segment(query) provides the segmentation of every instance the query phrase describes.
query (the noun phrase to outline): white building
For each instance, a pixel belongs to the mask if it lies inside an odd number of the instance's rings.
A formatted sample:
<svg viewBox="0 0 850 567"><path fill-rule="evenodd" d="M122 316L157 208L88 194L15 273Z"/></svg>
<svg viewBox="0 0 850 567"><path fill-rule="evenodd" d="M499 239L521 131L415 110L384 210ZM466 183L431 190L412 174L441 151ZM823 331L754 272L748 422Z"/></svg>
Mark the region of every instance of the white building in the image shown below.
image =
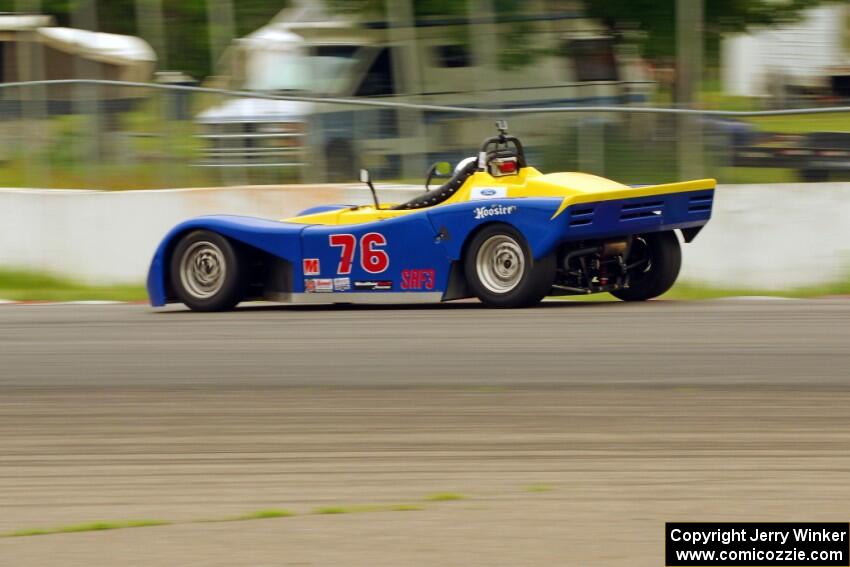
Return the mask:
<svg viewBox="0 0 850 567"><path fill-rule="evenodd" d="M137 37L54 26L52 16L20 14L0 14L0 83L30 80L88 78L134 81L147 81L151 79L156 61L156 56L152 48L143 40ZM86 61L87 66L80 66L80 60ZM81 76L83 70L87 71L86 77Z"/></svg>
<svg viewBox="0 0 850 567"><path fill-rule="evenodd" d="M806 11L801 21L767 29L754 29L746 34L737 34L726 37L722 43L722 78L724 92L731 95L746 96L763 96L779 94L779 85L798 87L812 91L830 92L833 77L850 76L850 4L828 4Z"/></svg>

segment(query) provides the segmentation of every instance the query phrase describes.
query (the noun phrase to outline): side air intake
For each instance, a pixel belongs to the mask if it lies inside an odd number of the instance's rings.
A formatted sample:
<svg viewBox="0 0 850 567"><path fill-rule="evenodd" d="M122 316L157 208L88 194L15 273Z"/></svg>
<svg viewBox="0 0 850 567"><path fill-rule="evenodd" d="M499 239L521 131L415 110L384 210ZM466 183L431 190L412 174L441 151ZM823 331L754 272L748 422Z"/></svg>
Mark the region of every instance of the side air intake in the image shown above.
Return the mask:
<svg viewBox="0 0 850 567"><path fill-rule="evenodd" d="M621 208L620 220L624 221L655 217L662 214L664 207L664 201L658 200L645 201L623 205Z"/></svg>
<svg viewBox="0 0 850 567"><path fill-rule="evenodd" d="M584 207L580 208L571 209L570 218L570 227L586 226L592 224L595 210L595 207Z"/></svg>
<svg viewBox="0 0 850 567"><path fill-rule="evenodd" d="M690 213L706 213L711 211L713 202L713 194L703 194L701 195L695 195L689 198L688 211Z"/></svg>

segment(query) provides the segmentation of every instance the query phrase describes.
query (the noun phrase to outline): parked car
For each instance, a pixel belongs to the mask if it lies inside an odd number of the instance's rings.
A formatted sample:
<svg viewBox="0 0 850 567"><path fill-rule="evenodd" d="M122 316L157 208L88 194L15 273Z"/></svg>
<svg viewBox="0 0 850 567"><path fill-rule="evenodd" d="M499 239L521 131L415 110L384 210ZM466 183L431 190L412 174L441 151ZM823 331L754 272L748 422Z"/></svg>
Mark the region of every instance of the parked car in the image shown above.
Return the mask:
<svg viewBox="0 0 850 567"><path fill-rule="evenodd" d="M833 173L850 173L850 132L815 132L806 134L785 134L759 133L748 143L740 143L733 146L733 165L749 167L774 167L789 168L797 170L801 179L808 182L827 181Z"/></svg>

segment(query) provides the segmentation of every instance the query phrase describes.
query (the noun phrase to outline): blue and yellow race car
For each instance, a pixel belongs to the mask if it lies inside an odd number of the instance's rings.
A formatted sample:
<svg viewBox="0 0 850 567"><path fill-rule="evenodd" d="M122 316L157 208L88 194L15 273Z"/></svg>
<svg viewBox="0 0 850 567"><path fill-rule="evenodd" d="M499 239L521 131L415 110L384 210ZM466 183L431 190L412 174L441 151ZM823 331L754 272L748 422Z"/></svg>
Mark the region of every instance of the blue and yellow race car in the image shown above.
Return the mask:
<svg viewBox="0 0 850 567"><path fill-rule="evenodd" d="M499 134L484 141L478 156L461 161L447 183L401 204L380 204L367 172L361 172L362 180L370 187L375 203L370 206L329 205L312 208L282 221L223 215L198 217L181 223L168 233L154 255L146 286L153 306L179 301L195 311L229 310L242 301L260 299L289 303L391 303L436 302L475 297L493 307L521 307L537 304L543 297L608 292L625 301L647 300L665 293L676 280L681 264L680 231L684 242L690 242L710 219L716 180L706 179L650 186L627 186L599 176L570 172L544 174L527 164L522 144L499 123ZM436 163L429 173L429 180L438 168Z"/></svg>

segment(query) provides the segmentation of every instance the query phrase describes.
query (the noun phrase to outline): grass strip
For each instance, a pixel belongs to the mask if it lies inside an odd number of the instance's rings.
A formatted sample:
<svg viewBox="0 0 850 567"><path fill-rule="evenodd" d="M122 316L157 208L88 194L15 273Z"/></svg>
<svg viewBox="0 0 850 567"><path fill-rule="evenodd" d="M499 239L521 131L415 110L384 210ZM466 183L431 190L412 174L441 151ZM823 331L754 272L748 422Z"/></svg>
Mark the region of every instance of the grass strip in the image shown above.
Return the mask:
<svg viewBox="0 0 850 567"><path fill-rule="evenodd" d="M140 285L129 285L95 286L84 284L70 279L37 272L18 270L0 270L0 299L19 301L73 301L96 300L123 301L141 301L146 299L147 295L144 287Z"/></svg>
<svg viewBox="0 0 850 567"><path fill-rule="evenodd" d="M320 507L314 510L312 514L321 515L333 515L355 513L384 512L395 512L418 511L423 509L421 505L403 503L401 504L388 504L337 506Z"/></svg>
<svg viewBox="0 0 850 567"><path fill-rule="evenodd" d="M235 517L233 520L236 521L252 520L277 518L290 517L296 515L292 511L280 509L265 509Z"/></svg>
<svg viewBox="0 0 850 567"><path fill-rule="evenodd" d="M850 295L850 275L839 281L822 285L798 287L787 290L775 290L752 288L719 288L687 282L678 283L667 293L661 296L666 299L693 300L712 299L740 296L755 296L801 298L811 298Z"/></svg>
<svg viewBox="0 0 850 567"><path fill-rule="evenodd" d="M203 519L181 522L159 520L100 521L48 528L34 528L22 529L4 533L0 533L0 538L22 537L123 529L185 524L220 523L292 517L297 515L294 511L282 509L263 509L237 516L218 518ZM321 515L378 512L406 512L423 510L423 505L409 503L398 503L394 504L357 505L345 506L331 506L316 509L311 513Z"/></svg>
<svg viewBox="0 0 850 567"><path fill-rule="evenodd" d="M535 493L539 493L550 492L554 490L554 486L539 484L534 485L529 485L524 488L526 492Z"/></svg>
<svg viewBox="0 0 850 567"><path fill-rule="evenodd" d="M87 300L128 301L144 301L147 297L145 289L142 285L91 286L60 277L28 271L0 270L0 299L19 301L83 301ZM785 290L776 290L752 288L731 288L715 287L692 282L679 282L661 298L676 300L703 300L737 296L756 296L802 298L809 298L850 295L850 273L836 282L820 285L799 287ZM602 294L567 296L564 299L588 301L610 301L615 300L609 293Z"/></svg>
<svg viewBox="0 0 850 567"><path fill-rule="evenodd" d="M442 493L437 493L426 496L424 500L434 502L453 501L462 500L466 498L463 494L457 493L447 492Z"/></svg>
<svg viewBox="0 0 850 567"><path fill-rule="evenodd" d="M17 530L3 534L0 537L13 537L34 536L95 531L100 531L122 529L161 526L173 524L172 522L161 520L129 520L127 521L114 521L110 522L104 521L94 522L50 528L38 528Z"/></svg>
<svg viewBox="0 0 850 567"><path fill-rule="evenodd" d="M730 297L770 297L802 299L835 296L850 296L850 276L842 280L824 285L798 287L786 290L778 290L751 288L726 288L714 287L691 282L682 282L675 284L672 289L660 297L660 299L686 301L720 299ZM620 301L609 293L597 293L599 294L566 296L552 298L556 300L581 301Z"/></svg>

